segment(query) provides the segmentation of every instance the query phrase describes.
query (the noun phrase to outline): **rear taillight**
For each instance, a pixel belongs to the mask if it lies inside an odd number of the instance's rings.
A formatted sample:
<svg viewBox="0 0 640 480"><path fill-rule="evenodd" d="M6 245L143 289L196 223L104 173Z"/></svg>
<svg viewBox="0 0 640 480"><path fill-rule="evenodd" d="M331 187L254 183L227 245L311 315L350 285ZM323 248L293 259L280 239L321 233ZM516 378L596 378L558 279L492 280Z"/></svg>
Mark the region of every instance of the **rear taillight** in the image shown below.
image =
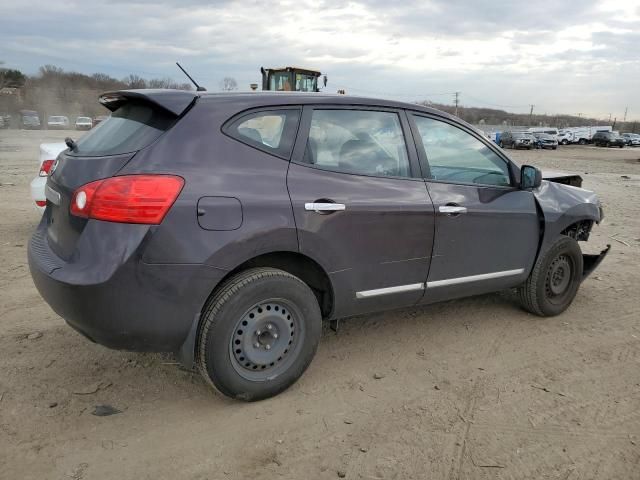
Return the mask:
<svg viewBox="0 0 640 480"><path fill-rule="evenodd" d="M92 182L78 188L73 195L70 207L71 214L81 217L121 223L160 224L175 201L184 184L184 180L180 177L169 175L130 175L128 176L118 176Z"/></svg>
<svg viewBox="0 0 640 480"><path fill-rule="evenodd" d="M49 175L52 166L55 160L44 160L41 165L41 167L39 173L40 178L41 177L45 177Z"/></svg>
<svg viewBox="0 0 640 480"><path fill-rule="evenodd" d="M38 207L46 207L46 201L36 200L35 202Z"/></svg>

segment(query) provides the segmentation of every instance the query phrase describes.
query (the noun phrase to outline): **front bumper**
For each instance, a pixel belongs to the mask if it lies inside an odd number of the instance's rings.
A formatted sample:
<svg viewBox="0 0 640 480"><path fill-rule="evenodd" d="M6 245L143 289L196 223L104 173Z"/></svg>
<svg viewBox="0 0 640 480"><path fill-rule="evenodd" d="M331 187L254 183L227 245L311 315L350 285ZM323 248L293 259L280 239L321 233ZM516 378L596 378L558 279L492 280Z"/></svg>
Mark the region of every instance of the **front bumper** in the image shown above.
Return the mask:
<svg viewBox="0 0 640 480"><path fill-rule="evenodd" d="M583 280L587 278L600 264L609 252L611 247L612 246L608 244L606 248L602 250L600 254L583 254Z"/></svg>
<svg viewBox="0 0 640 480"><path fill-rule="evenodd" d="M148 233L149 226L116 224L94 221L86 226L94 231L82 232L91 238L78 242L78 250L69 262L62 260L49 247L46 232L46 221L44 218L30 241L28 252L29 266L34 283L44 300L72 327L94 342L111 348L136 351L154 351L177 352L185 341L208 296L226 272L215 268L193 264L147 264L141 261L144 240ZM86 250L101 245L111 250L104 252L91 252ZM95 239L101 235L102 241Z"/></svg>

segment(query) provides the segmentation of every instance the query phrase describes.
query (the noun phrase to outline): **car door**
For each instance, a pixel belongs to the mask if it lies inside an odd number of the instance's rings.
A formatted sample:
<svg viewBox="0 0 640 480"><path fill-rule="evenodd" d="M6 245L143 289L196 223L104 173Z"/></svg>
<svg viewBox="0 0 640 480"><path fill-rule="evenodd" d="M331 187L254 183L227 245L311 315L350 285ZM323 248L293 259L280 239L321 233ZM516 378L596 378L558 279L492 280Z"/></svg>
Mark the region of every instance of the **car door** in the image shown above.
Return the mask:
<svg viewBox="0 0 640 480"><path fill-rule="evenodd" d="M436 212L435 234L432 259L423 303L493 291L518 285L527 278L536 256L541 231L533 192L518 189L516 178L517 170L502 153L470 128L448 119L414 113L409 115L426 184Z"/></svg>
<svg viewBox="0 0 640 480"><path fill-rule="evenodd" d="M317 261L329 273L334 295L334 317L346 316L377 310L415 304L422 296L430 260L434 228L434 209L420 174L415 148L404 112L391 109L358 107L309 107L304 108L300 131L288 173L287 181L296 223L300 252Z"/></svg>

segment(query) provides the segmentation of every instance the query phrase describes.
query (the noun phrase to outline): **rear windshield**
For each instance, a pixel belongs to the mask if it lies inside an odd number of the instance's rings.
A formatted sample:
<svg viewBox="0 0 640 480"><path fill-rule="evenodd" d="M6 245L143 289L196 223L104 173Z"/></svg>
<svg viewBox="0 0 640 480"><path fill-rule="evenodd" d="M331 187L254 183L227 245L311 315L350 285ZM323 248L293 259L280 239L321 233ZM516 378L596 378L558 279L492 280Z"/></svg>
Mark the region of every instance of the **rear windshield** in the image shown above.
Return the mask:
<svg viewBox="0 0 640 480"><path fill-rule="evenodd" d="M173 115L146 104L129 102L115 110L112 115L100 123L77 141L77 149L67 154L75 156L97 156L123 154L137 151L149 145L171 126L175 119Z"/></svg>

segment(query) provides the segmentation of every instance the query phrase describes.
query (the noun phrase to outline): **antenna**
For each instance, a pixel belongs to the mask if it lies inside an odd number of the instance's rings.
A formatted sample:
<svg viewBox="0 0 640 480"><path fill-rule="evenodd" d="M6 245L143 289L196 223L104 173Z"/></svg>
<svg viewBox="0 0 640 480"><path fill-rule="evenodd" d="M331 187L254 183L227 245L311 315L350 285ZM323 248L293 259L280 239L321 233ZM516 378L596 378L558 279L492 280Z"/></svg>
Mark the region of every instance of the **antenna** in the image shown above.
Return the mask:
<svg viewBox="0 0 640 480"><path fill-rule="evenodd" d="M200 86L187 72L177 61L176 64L180 69L189 79L196 87L196 91L206 91L206 89L205 88Z"/></svg>

